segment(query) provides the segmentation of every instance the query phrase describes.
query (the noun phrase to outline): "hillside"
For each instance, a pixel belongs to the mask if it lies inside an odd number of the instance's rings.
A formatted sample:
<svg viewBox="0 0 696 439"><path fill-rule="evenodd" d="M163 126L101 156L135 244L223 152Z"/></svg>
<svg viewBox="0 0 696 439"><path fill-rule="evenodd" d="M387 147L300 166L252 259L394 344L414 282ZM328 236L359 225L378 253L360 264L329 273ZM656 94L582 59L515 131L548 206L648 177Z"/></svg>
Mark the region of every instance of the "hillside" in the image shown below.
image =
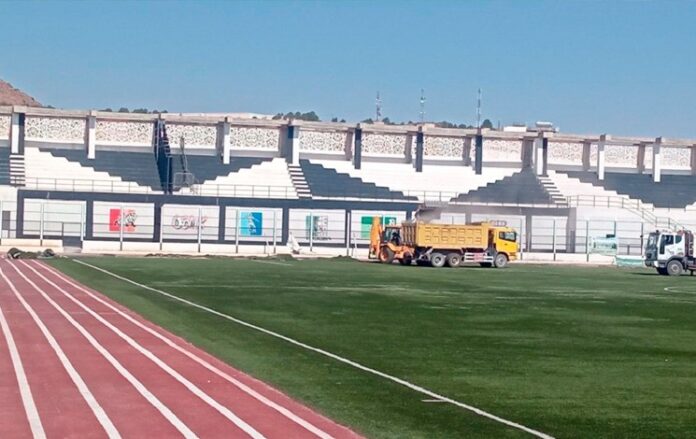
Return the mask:
<svg viewBox="0 0 696 439"><path fill-rule="evenodd" d="M15 88L7 82L0 80L0 105L20 105L37 107L41 107L42 104L27 94L20 90Z"/></svg>

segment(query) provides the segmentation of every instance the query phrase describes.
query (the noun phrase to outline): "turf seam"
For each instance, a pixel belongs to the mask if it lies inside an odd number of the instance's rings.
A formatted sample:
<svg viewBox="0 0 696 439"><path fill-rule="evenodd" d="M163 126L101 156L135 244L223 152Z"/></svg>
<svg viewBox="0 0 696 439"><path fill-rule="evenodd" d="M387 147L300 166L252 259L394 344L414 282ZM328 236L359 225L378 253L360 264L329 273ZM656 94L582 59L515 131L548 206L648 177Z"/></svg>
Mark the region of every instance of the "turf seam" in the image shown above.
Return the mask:
<svg viewBox="0 0 696 439"><path fill-rule="evenodd" d="M77 259L71 259L72 261L141 288L164 296L246 327L282 340L299 347L317 353L353 367L388 380L435 399L444 401L483 417L522 431L543 439L555 439L550 435L510 420L503 418L471 405L455 400L405 380L371 368L349 359L310 345L273 331L199 304L164 291L140 283L102 268Z"/></svg>

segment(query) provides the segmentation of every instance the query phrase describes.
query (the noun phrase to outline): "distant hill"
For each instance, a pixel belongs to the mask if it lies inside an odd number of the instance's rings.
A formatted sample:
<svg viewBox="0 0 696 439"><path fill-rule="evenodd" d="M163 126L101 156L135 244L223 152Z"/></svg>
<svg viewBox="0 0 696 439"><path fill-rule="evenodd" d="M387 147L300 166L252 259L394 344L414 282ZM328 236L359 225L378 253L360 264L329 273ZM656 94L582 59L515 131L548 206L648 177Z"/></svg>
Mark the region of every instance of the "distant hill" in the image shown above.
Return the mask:
<svg viewBox="0 0 696 439"><path fill-rule="evenodd" d="M7 82L0 80L0 105L19 105L37 107L42 107L42 104L27 94L20 90L15 88Z"/></svg>

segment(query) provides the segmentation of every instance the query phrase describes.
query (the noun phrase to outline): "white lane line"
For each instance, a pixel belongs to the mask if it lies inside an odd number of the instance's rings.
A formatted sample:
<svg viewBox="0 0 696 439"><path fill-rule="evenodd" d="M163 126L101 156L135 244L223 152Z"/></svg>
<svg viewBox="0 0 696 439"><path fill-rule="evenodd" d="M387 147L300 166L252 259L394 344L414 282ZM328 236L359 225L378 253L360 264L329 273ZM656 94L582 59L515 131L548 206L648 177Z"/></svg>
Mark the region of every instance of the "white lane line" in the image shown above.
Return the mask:
<svg viewBox="0 0 696 439"><path fill-rule="evenodd" d="M81 302L76 299L56 284L45 277L31 266L25 262L19 262L40 277L50 285L101 323L108 328L136 350L158 366L177 381L183 385L191 392L217 411L254 439L264 439L264 436L230 410L212 398L202 390L151 352L138 343L133 339Z"/></svg>
<svg viewBox="0 0 696 439"><path fill-rule="evenodd" d="M39 328L51 347L55 352L61 363L80 393L107 434L109 438L118 439L121 437L119 433L108 416L98 402L70 361L56 340L30 305L26 301L19 292L15 286L7 277L1 269L0 274L5 281Z"/></svg>
<svg viewBox="0 0 696 439"><path fill-rule="evenodd" d="M0 307L0 326L5 337L19 388L22 401L32 434L35 439L45 439L46 437L31 391L17 347L8 324ZM0 268L0 274L4 275Z"/></svg>
<svg viewBox="0 0 696 439"><path fill-rule="evenodd" d="M98 302L102 304L132 323L152 335L213 373L224 379L267 406L277 411L281 414L322 439L330 439L333 437L281 405L274 402L251 388L188 350L183 348L168 338L142 323L92 292L66 277L56 270L45 264L38 262L34 265L52 274L59 279L70 285L76 289L83 292Z"/></svg>
<svg viewBox="0 0 696 439"><path fill-rule="evenodd" d="M30 280L18 269L12 264L9 265L38 292L67 320L78 330L99 353L125 378L129 381L137 391L161 413L185 438L194 439L198 437L166 406L160 401L117 360L82 326L71 316L64 310L57 305L43 290Z"/></svg>
<svg viewBox="0 0 696 439"><path fill-rule="evenodd" d="M315 352L345 364L401 385L435 399L440 399L481 416L522 431L543 439L555 439L550 435L536 430L518 423L503 418L473 406L447 397L405 380L365 366L359 363L324 350L304 343L278 333L239 319L164 291L150 287L91 264L75 259L71 260L77 263L86 266L123 281L139 287L156 293L236 323L282 340L310 351Z"/></svg>

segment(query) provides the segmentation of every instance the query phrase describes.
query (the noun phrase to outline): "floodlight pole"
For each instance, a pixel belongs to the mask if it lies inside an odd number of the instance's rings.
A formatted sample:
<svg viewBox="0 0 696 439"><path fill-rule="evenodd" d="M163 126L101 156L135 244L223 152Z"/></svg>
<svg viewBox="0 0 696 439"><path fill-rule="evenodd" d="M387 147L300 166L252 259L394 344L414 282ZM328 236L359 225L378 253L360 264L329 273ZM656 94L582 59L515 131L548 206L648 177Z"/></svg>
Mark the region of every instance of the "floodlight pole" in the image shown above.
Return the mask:
<svg viewBox="0 0 696 439"><path fill-rule="evenodd" d="M235 236L235 253L239 254L239 234L240 222L239 209L236 209L236 213L235 218L236 216Z"/></svg>
<svg viewBox="0 0 696 439"><path fill-rule="evenodd" d="M277 211L273 209L273 254L277 254Z"/></svg>
<svg viewBox="0 0 696 439"><path fill-rule="evenodd" d="M313 252L313 245L314 225L314 217L312 212L309 216L310 220L310 225L309 229L310 237L309 235L310 252Z"/></svg>

